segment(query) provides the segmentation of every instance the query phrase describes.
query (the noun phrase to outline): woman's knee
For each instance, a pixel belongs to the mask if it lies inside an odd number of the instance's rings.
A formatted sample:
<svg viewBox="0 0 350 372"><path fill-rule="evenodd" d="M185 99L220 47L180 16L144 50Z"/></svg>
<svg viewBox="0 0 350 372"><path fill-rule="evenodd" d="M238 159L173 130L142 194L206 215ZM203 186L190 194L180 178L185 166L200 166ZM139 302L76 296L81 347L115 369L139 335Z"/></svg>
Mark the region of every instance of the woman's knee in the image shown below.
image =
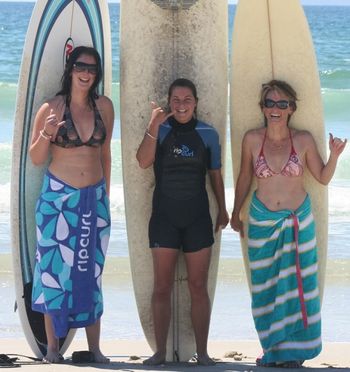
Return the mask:
<svg viewBox="0 0 350 372"><path fill-rule="evenodd" d="M188 285L190 293L192 297L208 297L207 282L206 280L193 280L189 279L188 281Z"/></svg>
<svg viewBox="0 0 350 372"><path fill-rule="evenodd" d="M171 295L173 287L172 283L170 284L163 283L159 283L154 286L153 293L153 298L156 299L167 299L171 297Z"/></svg>

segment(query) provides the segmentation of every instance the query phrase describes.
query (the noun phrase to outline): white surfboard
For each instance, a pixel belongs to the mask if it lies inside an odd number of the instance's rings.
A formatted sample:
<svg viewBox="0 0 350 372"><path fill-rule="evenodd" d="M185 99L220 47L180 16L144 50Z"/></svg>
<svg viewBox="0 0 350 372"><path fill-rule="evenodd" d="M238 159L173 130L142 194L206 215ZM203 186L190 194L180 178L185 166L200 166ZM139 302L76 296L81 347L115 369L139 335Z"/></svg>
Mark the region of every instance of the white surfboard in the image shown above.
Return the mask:
<svg viewBox="0 0 350 372"><path fill-rule="evenodd" d="M46 338L42 314L31 311L31 292L36 245L35 204L40 191L43 174L46 168L33 166L28 154L34 118L38 109L45 100L55 95L60 87L60 79L63 73L66 54L70 52L73 47L81 45L93 46L98 50L101 56L104 70L104 78L99 92L109 96L111 92L111 54L110 25L107 1L103 0L70 0L54 1L38 0L35 5L30 22L24 47L18 87L13 143L11 202L11 222L13 267L15 279L17 307L25 336L35 355L41 357L46 354ZM66 350L75 332L71 330L66 338L61 340L61 354Z"/></svg>
<svg viewBox="0 0 350 372"><path fill-rule="evenodd" d="M121 134L125 203L129 251L134 289L140 318L145 335L151 347L155 351L155 343L151 307L151 300L153 285L153 270L152 257L148 239L148 223L151 212L151 202L154 186L153 169L141 170L136 160L136 152L142 140L151 114L150 101L154 100L161 105L166 105L168 88L172 81L180 77L188 78L195 83L199 94L198 115L199 119L215 126L219 133L222 146L222 159L225 159L227 108L227 1L207 0L189 1L121 0L120 56L121 60ZM190 299L187 286L187 272L182 254L178 263L173 296L172 317L167 346L167 361L185 361L192 357L195 352L195 343L190 317ZM220 240L219 233L215 238L209 276L209 289L211 301L213 301L218 267ZM212 218L215 224L217 210L213 195L209 185Z"/></svg>
<svg viewBox="0 0 350 372"><path fill-rule="evenodd" d="M234 24L232 43L232 48L230 100L231 141L234 179L237 181L240 166L241 144L244 133L248 130L263 124L263 117L258 103L262 84L267 82L273 78L286 81L291 84L296 91L299 98L297 111L293 114L290 124L292 128L308 130L314 137L322 157L326 159L326 145L320 82L314 48L308 24L299 0L240 0L237 6ZM327 188L314 180L307 171L305 186L311 198L316 224L316 229L319 259L319 278L321 297L324 289L328 231L328 201ZM250 282L248 263L247 239L245 237L241 242L246 271ZM241 213L247 229L248 211L251 193L248 197ZM251 190L256 189L254 184Z"/></svg>

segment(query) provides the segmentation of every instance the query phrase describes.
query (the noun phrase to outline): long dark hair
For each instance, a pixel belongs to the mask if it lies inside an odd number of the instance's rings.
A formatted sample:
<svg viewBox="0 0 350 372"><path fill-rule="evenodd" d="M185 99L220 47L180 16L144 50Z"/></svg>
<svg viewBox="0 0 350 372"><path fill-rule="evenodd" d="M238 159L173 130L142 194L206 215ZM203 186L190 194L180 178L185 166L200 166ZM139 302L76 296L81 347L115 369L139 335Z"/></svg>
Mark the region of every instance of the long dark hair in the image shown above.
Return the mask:
<svg viewBox="0 0 350 372"><path fill-rule="evenodd" d="M198 102L197 89L193 82L188 79L184 78L179 78L174 81L171 84L168 91L168 105L170 101L170 99L174 89L177 87L185 87L190 89L196 101L197 104ZM197 115L197 105L194 110L194 113L196 117Z"/></svg>
<svg viewBox="0 0 350 372"><path fill-rule="evenodd" d="M69 103L71 99L72 75L73 66L76 62L79 57L84 54L94 57L97 67L97 72L95 76L94 82L90 88L88 96L90 104L93 104L94 100L98 97L97 88L102 78L102 68L101 59L99 54L95 48L91 47L83 46L78 47L74 48L70 55L66 64L64 72L61 79L61 90L55 95L62 95L66 96L67 102Z"/></svg>

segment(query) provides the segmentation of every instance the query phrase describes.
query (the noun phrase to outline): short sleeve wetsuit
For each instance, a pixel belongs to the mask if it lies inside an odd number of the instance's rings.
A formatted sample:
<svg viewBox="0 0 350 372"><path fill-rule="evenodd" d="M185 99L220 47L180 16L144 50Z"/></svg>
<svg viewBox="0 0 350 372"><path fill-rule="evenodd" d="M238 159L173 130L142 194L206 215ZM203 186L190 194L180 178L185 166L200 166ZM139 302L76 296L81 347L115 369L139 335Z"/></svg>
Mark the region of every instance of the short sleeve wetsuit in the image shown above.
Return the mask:
<svg viewBox="0 0 350 372"><path fill-rule="evenodd" d="M170 118L160 126L154 166L154 170L156 183L153 198L153 208L149 226L150 247L182 248L186 252L193 252L212 245L214 241L212 221L210 215L208 197L205 185L207 169L221 169L221 152L218 134L213 127L203 122L193 119L185 124L180 124L174 118Z"/></svg>

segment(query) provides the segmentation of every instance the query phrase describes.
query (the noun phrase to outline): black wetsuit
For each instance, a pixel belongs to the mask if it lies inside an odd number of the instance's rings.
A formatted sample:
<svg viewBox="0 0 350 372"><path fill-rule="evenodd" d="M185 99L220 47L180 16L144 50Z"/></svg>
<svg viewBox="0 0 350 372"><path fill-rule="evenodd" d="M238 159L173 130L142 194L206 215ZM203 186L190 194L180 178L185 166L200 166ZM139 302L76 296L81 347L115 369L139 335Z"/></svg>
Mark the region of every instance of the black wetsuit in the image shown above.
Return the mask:
<svg viewBox="0 0 350 372"><path fill-rule="evenodd" d="M214 241L212 222L209 212L209 203L205 185L207 169L221 169L219 137L215 129L209 125L194 119L185 124L178 123L173 117L160 126L154 168L156 183L153 198L153 208L149 228L150 247L182 248L186 252L193 252L212 245Z"/></svg>

